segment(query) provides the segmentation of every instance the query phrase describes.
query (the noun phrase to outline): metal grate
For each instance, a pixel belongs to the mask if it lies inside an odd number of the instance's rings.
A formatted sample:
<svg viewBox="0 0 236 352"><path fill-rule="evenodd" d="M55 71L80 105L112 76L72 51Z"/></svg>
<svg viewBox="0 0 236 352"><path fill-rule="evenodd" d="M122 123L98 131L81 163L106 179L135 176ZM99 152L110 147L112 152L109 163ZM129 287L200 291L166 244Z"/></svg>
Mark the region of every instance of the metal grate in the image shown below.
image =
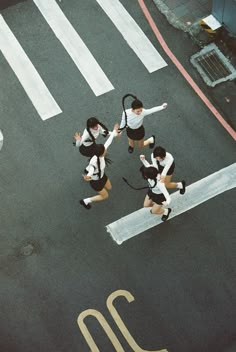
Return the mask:
<svg viewBox="0 0 236 352"><path fill-rule="evenodd" d="M214 87L215 85L228 80L233 80L236 76L236 71L229 61L218 48L214 43L213 43L203 48L199 53L192 56L190 60L193 65L198 71L206 83L210 86Z"/></svg>

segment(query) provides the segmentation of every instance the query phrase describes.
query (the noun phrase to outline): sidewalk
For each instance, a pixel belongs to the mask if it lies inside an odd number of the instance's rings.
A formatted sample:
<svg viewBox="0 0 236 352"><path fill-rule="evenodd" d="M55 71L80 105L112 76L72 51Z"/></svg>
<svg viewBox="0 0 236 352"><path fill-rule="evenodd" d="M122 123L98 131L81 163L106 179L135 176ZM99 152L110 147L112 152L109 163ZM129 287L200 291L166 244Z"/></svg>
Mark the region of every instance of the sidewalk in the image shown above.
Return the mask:
<svg viewBox="0 0 236 352"><path fill-rule="evenodd" d="M194 33L199 32L200 29L198 25L196 25L201 19L211 14L211 0L197 0L199 1L193 0L153 0L160 12L164 14L168 20L171 25L178 29L182 30L186 32Z"/></svg>
<svg viewBox="0 0 236 352"><path fill-rule="evenodd" d="M236 69L236 39L230 35L224 27L217 30L216 34L212 35L202 29L199 23L202 19L210 15L212 8L212 0L153 0L157 8L167 19L172 26L189 34L194 41L199 47L199 51L204 47L211 43L215 43L220 50L228 59ZM236 131L236 78L232 81L228 81L219 84L212 88L205 85L206 90L212 102L219 111L230 126Z"/></svg>
<svg viewBox="0 0 236 352"><path fill-rule="evenodd" d="M15 5L20 2L27 1L25 0L0 0L0 10L2 10L8 7Z"/></svg>

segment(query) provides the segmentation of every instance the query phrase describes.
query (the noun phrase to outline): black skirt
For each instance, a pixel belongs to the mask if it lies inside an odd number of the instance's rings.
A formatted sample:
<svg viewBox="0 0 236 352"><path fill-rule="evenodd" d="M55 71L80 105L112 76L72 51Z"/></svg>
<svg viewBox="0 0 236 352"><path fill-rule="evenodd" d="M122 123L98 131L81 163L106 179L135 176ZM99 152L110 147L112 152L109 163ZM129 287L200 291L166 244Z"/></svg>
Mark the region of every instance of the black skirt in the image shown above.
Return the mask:
<svg viewBox="0 0 236 352"><path fill-rule="evenodd" d="M143 126L143 125L137 129L131 129L130 127L126 127L128 128L126 129L128 138L132 139L133 140L138 141L143 139L145 135L145 130Z"/></svg>
<svg viewBox="0 0 236 352"><path fill-rule="evenodd" d="M158 194L154 193L150 190L148 190L147 194L150 199L155 203L159 205L162 205L162 202L165 201L166 201L166 199L164 195L165 194L160 193L162 194Z"/></svg>
<svg viewBox="0 0 236 352"><path fill-rule="evenodd" d="M98 192L102 190L104 187L108 179L108 178L105 173L102 178L98 180L92 180L90 181L90 185L92 188L93 189Z"/></svg>
<svg viewBox="0 0 236 352"><path fill-rule="evenodd" d="M89 146L85 146L82 144L79 148L80 153L84 156L89 157L93 157L91 156L95 155L96 143L93 143L93 144Z"/></svg>
<svg viewBox="0 0 236 352"><path fill-rule="evenodd" d="M167 173L168 177L170 175L173 175L175 167L175 163L174 160L170 167ZM158 163L157 161L159 172L161 173L163 170L164 168L165 167L159 164Z"/></svg>

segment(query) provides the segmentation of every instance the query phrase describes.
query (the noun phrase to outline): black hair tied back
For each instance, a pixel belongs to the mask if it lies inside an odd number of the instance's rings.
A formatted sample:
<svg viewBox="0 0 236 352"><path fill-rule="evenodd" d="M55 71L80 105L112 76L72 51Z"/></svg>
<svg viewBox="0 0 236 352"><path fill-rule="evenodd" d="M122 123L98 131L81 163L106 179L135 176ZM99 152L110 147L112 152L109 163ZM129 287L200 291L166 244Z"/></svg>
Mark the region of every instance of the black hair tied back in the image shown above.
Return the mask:
<svg viewBox="0 0 236 352"><path fill-rule="evenodd" d="M134 95L130 93L127 93L127 94L123 96L122 101L122 106L125 116L125 126L122 128L118 130L121 131L127 127L127 115L125 107L125 102L126 98L131 97L135 100L137 100L137 97Z"/></svg>
<svg viewBox="0 0 236 352"><path fill-rule="evenodd" d="M144 165L142 165L139 170L144 180L146 180L150 177L147 177L147 169L150 169L151 173L150 172L151 179L153 179L154 183L155 184L151 187L152 186L146 187L135 187L130 184L126 178L122 177L123 181L128 184L129 187L135 190L151 189L155 187L157 183L157 179L156 178L154 169L157 170L153 167L146 168ZM152 172L153 175L151 175Z"/></svg>

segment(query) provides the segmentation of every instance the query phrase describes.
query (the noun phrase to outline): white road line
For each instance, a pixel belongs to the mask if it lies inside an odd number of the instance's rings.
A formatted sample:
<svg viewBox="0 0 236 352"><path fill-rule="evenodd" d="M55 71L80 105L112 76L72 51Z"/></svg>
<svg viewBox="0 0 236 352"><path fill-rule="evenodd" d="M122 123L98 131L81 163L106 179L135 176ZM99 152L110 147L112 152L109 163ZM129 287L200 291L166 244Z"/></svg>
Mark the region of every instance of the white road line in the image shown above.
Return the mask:
<svg viewBox="0 0 236 352"><path fill-rule="evenodd" d="M4 140L3 135L1 129L0 131L0 151L2 149L3 143L3 138Z"/></svg>
<svg viewBox="0 0 236 352"><path fill-rule="evenodd" d="M89 50L73 27L61 10L58 4L53 0L33 0L36 5L53 31L68 53L84 77L87 82L90 86L96 96L103 94L113 89L115 89Z"/></svg>
<svg viewBox="0 0 236 352"><path fill-rule="evenodd" d="M233 164L198 181L192 184L186 188L186 192L183 196L179 194L179 191L171 195L172 201L170 206L172 209L170 219L185 212L214 197L226 191L236 187L236 163ZM150 214L150 208L142 208L106 226L107 230L115 241L119 244L149 229L162 223L160 216Z"/></svg>
<svg viewBox="0 0 236 352"><path fill-rule="evenodd" d="M109 16L111 20L138 57L145 66L150 73L160 69L168 65L157 51L141 29L123 6L118 0L96 0L103 10Z"/></svg>
<svg viewBox="0 0 236 352"><path fill-rule="evenodd" d="M0 16L0 49L11 67L15 73L24 89L32 102L32 103L42 119L45 120L54 116L62 112L62 111L52 96L38 73L28 57L12 32L5 21L1 14Z"/></svg>

